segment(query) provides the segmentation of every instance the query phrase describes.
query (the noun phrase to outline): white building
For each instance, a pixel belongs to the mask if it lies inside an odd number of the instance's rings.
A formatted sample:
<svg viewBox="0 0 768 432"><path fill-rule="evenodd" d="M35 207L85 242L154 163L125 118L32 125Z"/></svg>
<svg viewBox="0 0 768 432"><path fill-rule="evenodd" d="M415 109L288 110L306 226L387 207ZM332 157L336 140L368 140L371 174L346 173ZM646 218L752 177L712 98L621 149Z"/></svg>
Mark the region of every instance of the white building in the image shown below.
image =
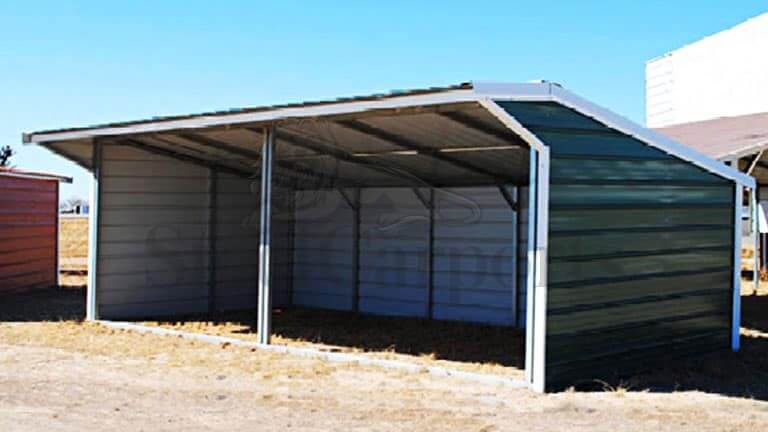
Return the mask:
<svg viewBox="0 0 768 432"><path fill-rule="evenodd" d="M749 212L759 213L759 230L763 235L756 237L755 249L760 249L762 268L768 267L768 63L768 12L733 27L648 61L646 65L646 122L648 126L677 141L734 167L756 179L758 187Z"/></svg>
<svg viewBox="0 0 768 432"><path fill-rule="evenodd" d="M646 65L646 121L648 127L653 128L725 117L768 112L768 12L740 24L648 61Z"/></svg>

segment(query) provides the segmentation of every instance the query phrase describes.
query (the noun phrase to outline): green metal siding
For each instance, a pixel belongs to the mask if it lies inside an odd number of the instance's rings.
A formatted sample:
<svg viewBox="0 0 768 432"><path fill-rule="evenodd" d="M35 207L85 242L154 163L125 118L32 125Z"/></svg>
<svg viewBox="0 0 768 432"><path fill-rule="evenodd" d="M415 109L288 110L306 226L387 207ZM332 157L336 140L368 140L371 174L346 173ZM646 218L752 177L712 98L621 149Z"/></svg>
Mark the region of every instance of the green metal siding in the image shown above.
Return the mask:
<svg viewBox="0 0 768 432"><path fill-rule="evenodd" d="M555 387L628 373L673 356L728 348L730 339L733 257L733 216L734 188L731 182L663 152L556 103L498 102L501 106L550 147L551 159L546 361L547 385Z"/></svg>

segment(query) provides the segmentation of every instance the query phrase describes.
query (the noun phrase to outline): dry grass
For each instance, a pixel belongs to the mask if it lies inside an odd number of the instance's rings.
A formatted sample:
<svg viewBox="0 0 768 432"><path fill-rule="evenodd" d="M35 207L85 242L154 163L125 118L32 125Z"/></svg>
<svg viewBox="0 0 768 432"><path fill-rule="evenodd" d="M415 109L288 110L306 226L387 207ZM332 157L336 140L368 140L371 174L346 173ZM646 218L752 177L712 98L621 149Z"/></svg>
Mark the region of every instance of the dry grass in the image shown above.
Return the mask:
<svg viewBox="0 0 768 432"><path fill-rule="evenodd" d="M62 270L69 271L82 271L87 269L88 243L88 217L62 217L60 220L60 238L59 242L60 252L60 261Z"/></svg>
<svg viewBox="0 0 768 432"><path fill-rule="evenodd" d="M424 365L439 365L459 370L492 373L522 379L523 367L524 339L520 331L512 328L464 323L427 320L415 318L371 316L344 312L296 308L276 310L273 314L273 343L292 346L307 347L334 352L352 352L378 358L403 360ZM145 321L141 324L247 340L257 340L257 333L253 327L254 317L251 312L237 312L220 315L211 320L203 317L186 317L181 319Z"/></svg>

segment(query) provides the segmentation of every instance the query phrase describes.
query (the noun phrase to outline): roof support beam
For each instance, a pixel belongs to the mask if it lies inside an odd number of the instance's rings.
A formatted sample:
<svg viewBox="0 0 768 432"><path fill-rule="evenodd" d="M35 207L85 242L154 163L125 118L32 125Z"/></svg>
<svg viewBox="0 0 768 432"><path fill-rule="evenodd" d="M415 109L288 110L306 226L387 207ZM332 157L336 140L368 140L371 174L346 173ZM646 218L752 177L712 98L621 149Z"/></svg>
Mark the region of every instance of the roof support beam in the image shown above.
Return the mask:
<svg viewBox="0 0 768 432"><path fill-rule="evenodd" d="M416 151L420 154L432 157L471 172L492 178L497 183L502 183L505 181L499 178L496 174L483 168L440 152L439 149L428 147L412 141L406 138L377 127L355 120L335 122L337 124L360 133L371 136L396 146Z"/></svg>
<svg viewBox="0 0 768 432"><path fill-rule="evenodd" d="M515 212L519 209L519 206L517 200L509 191L504 185L499 185L498 189L501 195L508 205L511 210Z"/></svg>
<svg viewBox="0 0 768 432"><path fill-rule="evenodd" d="M183 133L177 135L188 141L192 142L246 158L251 159L255 162L260 160L261 156L260 152L255 151L243 148L226 143L219 140L213 139L200 134L192 133ZM278 168L295 172L304 175L314 177L322 182L329 180L335 183L336 179L323 173L320 173L292 162L283 160L275 160L274 163Z"/></svg>
<svg viewBox="0 0 768 432"><path fill-rule="evenodd" d="M71 160L78 165L88 171L92 171L92 167L88 165L88 163L79 158L75 157L76 156L66 154L65 152L53 146L57 143L53 142L51 143L46 143L42 144L43 147L55 154Z"/></svg>
<svg viewBox="0 0 768 432"><path fill-rule="evenodd" d="M198 134L194 133L185 133L177 135L182 139L204 146L235 155L251 160L254 164L260 160L261 156L261 152L243 148ZM308 177L322 186L333 185L339 184L339 181L333 177L310 169L289 161L281 160L275 160L274 165L281 170L289 171L300 176ZM357 186L360 184L353 182L344 182L352 186ZM163 141L170 144L175 144L164 139ZM161 137L153 137L157 140Z"/></svg>
<svg viewBox="0 0 768 432"><path fill-rule="evenodd" d="M362 166L389 175L398 179L402 180L404 176L413 179L418 186L435 187L428 181L423 179L416 174L401 165L385 159L373 157L362 158L357 157L351 153L334 146L331 144L323 142L315 138L309 138L281 129L278 139L286 142L291 145L308 150L346 162ZM377 163L367 159L372 158L381 162Z"/></svg>
<svg viewBox="0 0 768 432"><path fill-rule="evenodd" d="M761 149L753 158L748 165L746 172L746 174L751 174L754 169L758 163L761 159L765 150L766 149Z"/></svg>
<svg viewBox="0 0 768 432"><path fill-rule="evenodd" d="M492 138L502 140L509 144L522 148L529 148L528 144L515 134L508 130L504 130L487 125L481 121L461 111L438 112L441 117L445 118L465 127L482 133Z"/></svg>
<svg viewBox="0 0 768 432"><path fill-rule="evenodd" d="M225 165L183 153L176 152L168 149L148 144L134 139L126 138L111 141L118 145L123 145L136 148L151 153L172 158L207 168L215 168L221 172L225 172L246 178L252 178L256 173Z"/></svg>

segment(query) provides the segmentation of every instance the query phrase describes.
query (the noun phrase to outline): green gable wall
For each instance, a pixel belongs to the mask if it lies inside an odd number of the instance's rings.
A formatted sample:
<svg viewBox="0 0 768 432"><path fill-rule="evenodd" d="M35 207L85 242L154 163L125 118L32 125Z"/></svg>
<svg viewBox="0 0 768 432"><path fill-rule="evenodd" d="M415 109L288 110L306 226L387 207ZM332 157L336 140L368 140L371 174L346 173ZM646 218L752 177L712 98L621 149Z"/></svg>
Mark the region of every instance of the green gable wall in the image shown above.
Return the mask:
<svg viewBox="0 0 768 432"><path fill-rule="evenodd" d="M731 182L610 128L557 103L497 102L551 149L546 353L546 379L548 386L559 386L629 374L681 355L728 348L730 343L732 293L734 186Z"/></svg>

